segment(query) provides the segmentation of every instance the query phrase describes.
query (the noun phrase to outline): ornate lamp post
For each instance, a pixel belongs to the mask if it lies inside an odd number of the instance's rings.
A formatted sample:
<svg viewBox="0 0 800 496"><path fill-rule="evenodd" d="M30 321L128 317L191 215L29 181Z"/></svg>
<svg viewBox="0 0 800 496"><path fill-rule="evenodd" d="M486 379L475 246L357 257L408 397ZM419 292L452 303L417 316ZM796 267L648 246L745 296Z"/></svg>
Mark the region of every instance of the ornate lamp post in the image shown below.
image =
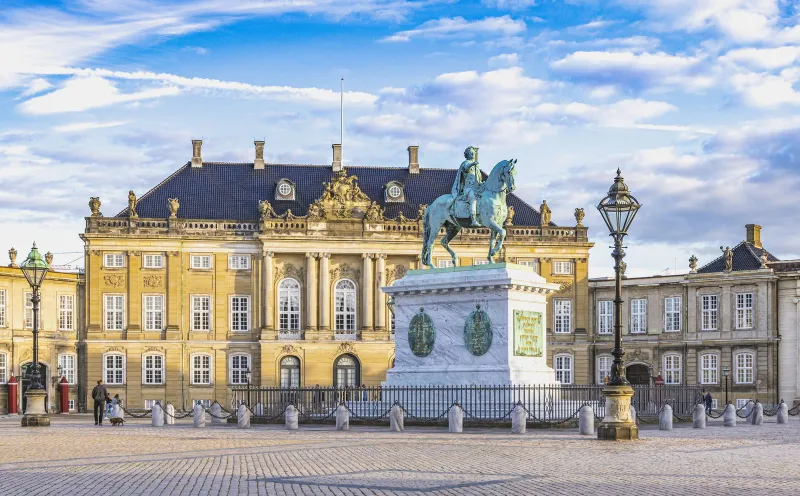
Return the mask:
<svg viewBox="0 0 800 496"><path fill-rule="evenodd" d="M31 299L33 316L33 362L31 370L31 380L25 394L26 398L26 409L22 421L22 426L50 426L50 421L45 406L46 391L43 383L39 366L38 349L40 287L50 267L42 257L34 243L32 248L26 260L19 266L33 290Z"/></svg>
<svg viewBox="0 0 800 496"><path fill-rule="evenodd" d="M728 395L728 384L730 369L726 364L723 368L723 374L725 378L725 403L726 407L729 402Z"/></svg>
<svg viewBox="0 0 800 496"><path fill-rule="evenodd" d="M248 408L251 408L251 396L250 392L251 386L251 374L252 376L251 370L248 366L245 372L247 383L247 404Z"/></svg>
<svg viewBox="0 0 800 496"><path fill-rule="evenodd" d="M634 392L626 378L623 362L624 353L621 342L621 326L622 300L621 295L623 258L625 254L623 247L623 240L641 204L630 194L618 168L616 177L606 197L599 203L597 207L607 226L614 241L612 256L615 261L614 329L615 345L612 354L614 358L611 371L611 377L603 391L606 400L605 415L598 428L598 439L615 440L638 440L638 428L631 416L630 403Z"/></svg>

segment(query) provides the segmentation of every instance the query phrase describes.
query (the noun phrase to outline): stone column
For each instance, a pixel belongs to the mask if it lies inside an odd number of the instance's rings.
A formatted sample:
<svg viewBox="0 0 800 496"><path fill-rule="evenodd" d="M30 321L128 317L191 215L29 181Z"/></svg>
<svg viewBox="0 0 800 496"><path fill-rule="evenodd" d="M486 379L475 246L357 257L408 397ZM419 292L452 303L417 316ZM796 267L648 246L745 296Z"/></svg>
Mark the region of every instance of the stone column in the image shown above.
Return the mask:
<svg viewBox="0 0 800 496"><path fill-rule="evenodd" d="M376 271L374 288L375 322L375 326L376 330L386 330L386 307L385 296L380 288L386 284L385 275L385 266L386 254L376 254Z"/></svg>
<svg viewBox="0 0 800 496"><path fill-rule="evenodd" d="M167 266L165 286L167 294L165 302L167 321L167 340L178 339L180 335L179 332L181 328L185 328L185 323L181 321L182 317L182 304L181 300L182 296L182 254L178 251L170 251L165 253Z"/></svg>
<svg viewBox="0 0 800 496"><path fill-rule="evenodd" d="M313 253L306 253L306 329L313 330L317 329L317 285L316 262L315 258L319 254Z"/></svg>
<svg viewBox="0 0 800 496"><path fill-rule="evenodd" d="M140 332L143 330L142 321L142 298L140 278L141 276L141 251L127 251L127 284L128 292L126 296L127 310L126 318L127 324L127 331L132 332Z"/></svg>
<svg viewBox="0 0 800 496"><path fill-rule="evenodd" d="M269 330L274 330L274 322L273 309L275 304L273 291L274 265L274 252L270 251L263 251L262 288L262 302L263 320L262 325Z"/></svg>
<svg viewBox="0 0 800 496"><path fill-rule="evenodd" d="M372 312L373 310L373 269L372 262L373 254L362 254L362 279L361 283L362 309L362 330L372 330L373 326Z"/></svg>
<svg viewBox="0 0 800 496"><path fill-rule="evenodd" d="M319 325L321 330L330 330L330 280L329 265L330 253L321 253L319 261Z"/></svg>

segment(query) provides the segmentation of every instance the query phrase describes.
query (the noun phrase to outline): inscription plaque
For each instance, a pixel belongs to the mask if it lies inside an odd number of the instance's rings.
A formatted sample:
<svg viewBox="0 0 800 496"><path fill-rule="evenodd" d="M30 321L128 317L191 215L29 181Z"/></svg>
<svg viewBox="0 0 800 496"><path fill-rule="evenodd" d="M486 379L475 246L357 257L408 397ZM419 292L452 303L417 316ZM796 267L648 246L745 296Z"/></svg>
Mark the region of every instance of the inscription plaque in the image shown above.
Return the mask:
<svg viewBox="0 0 800 496"><path fill-rule="evenodd" d="M514 341L514 356L535 357L543 357L543 316L541 312L536 312L521 310L514 310L513 337Z"/></svg>
<svg viewBox="0 0 800 496"><path fill-rule="evenodd" d="M493 335L491 320L486 312L477 305L476 310L470 313L466 320L464 328L464 338L466 347L474 356L481 356L485 354L491 346Z"/></svg>
<svg viewBox="0 0 800 496"><path fill-rule="evenodd" d="M425 313L424 308L420 308L420 312L412 318L409 326L408 339L410 348L413 354L419 357L424 357L429 355L432 351L435 339L435 330L433 322L429 315Z"/></svg>

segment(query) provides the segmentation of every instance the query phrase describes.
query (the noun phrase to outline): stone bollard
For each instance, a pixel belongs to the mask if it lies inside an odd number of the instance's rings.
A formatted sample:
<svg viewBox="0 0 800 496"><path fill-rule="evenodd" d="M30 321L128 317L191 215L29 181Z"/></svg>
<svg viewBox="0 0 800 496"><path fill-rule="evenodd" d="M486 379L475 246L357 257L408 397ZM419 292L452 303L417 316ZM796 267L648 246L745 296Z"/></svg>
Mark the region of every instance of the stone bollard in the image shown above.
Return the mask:
<svg viewBox="0 0 800 496"><path fill-rule="evenodd" d="M258 403L257 403L253 412L255 416L259 417L264 416L264 406L260 402Z"/></svg>
<svg viewBox="0 0 800 496"><path fill-rule="evenodd" d="M163 427L164 423L164 416L161 405L157 401L153 406L151 411L152 421L152 427Z"/></svg>
<svg viewBox="0 0 800 496"><path fill-rule="evenodd" d="M285 415L285 425L286 429L291 430L298 430L299 425L299 413L297 409L294 405L290 405L286 408Z"/></svg>
<svg viewBox="0 0 800 496"><path fill-rule="evenodd" d="M512 428L511 430L512 434L522 434L526 433L527 427L527 412L521 404L517 404L512 411L511 415L512 423Z"/></svg>
<svg viewBox="0 0 800 496"><path fill-rule="evenodd" d="M400 432L404 431L404 412L402 408L398 405L394 405L391 409L389 414L390 424L390 431L395 432Z"/></svg>
<svg viewBox="0 0 800 496"><path fill-rule="evenodd" d="M194 427L198 428L202 428L206 427L206 413L204 408L200 402L195 404L193 411L193 423Z"/></svg>
<svg viewBox="0 0 800 496"><path fill-rule="evenodd" d="M165 412L166 416L165 419L165 423L168 425L173 425L175 424L175 420L174 416L175 414L175 410L174 406L170 403L168 403L165 408Z"/></svg>
<svg viewBox="0 0 800 496"><path fill-rule="evenodd" d="M664 406L659 414L659 430L671 431L673 428L673 411L672 407L668 404L664 405Z"/></svg>
<svg viewBox="0 0 800 496"><path fill-rule="evenodd" d="M246 405L243 402L239 407L237 414L237 428L242 429L250 428L250 412Z"/></svg>
<svg viewBox="0 0 800 496"><path fill-rule="evenodd" d="M753 425L762 425L764 418L763 410L763 406L760 402L755 404L751 413L750 422Z"/></svg>
<svg viewBox="0 0 800 496"><path fill-rule="evenodd" d="M706 412L705 408L703 404L696 404L693 410L693 428L697 428L702 429L706 428Z"/></svg>
<svg viewBox="0 0 800 496"><path fill-rule="evenodd" d="M579 410L579 435L594 435L594 412L591 406L585 405Z"/></svg>
<svg viewBox="0 0 800 496"><path fill-rule="evenodd" d="M639 424L639 420L637 416L635 407L632 404L630 407L631 417L636 425L638 426Z"/></svg>
<svg viewBox="0 0 800 496"><path fill-rule="evenodd" d="M462 408L458 405L453 405L450 409L448 413L449 432L454 433L459 433L463 432L463 412Z"/></svg>
<svg viewBox="0 0 800 496"><path fill-rule="evenodd" d="M726 427L735 427L737 422L737 418L736 411L735 407L729 403L725 408L723 415L723 425Z"/></svg>
<svg viewBox="0 0 800 496"><path fill-rule="evenodd" d="M214 424L223 424L222 413L222 408L220 404L215 402L211 405L210 409L211 423Z"/></svg>
<svg viewBox="0 0 800 496"><path fill-rule="evenodd" d="M788 422L788 405L782 400L778 407L777 412L777 424L784 424Z"/></svg>
<svg viewBox="0 0 800 496"><path fill-rule="evenodd" d="M340 431L349 431L349 421L350 413L344 404L340 404L337 408L335 413L336 419L336 429Z"/></svg>

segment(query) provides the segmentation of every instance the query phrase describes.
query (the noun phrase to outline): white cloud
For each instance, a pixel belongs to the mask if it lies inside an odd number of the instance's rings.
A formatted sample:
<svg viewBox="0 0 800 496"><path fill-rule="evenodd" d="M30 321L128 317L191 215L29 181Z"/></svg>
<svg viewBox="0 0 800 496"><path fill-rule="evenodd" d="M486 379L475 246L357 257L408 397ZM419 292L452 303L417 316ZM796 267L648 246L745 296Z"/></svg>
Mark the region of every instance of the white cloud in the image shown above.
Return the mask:
<svg viewBox="0 0 800 496"><path fill-rule="evenodd" d="M581 40L572 40L556 39L548 41L546 45L551 48L588 49L604 49L608 51L625 51L637 53L650 51L658 49L661 43L659 39L647 36L636 35L634 36L619 38L599 38L593 37L589 39Z"/></svg>
<svg viewBox="0 0 800 496"><path fill-rule="evenodd" d="M719 59L724 62L732 62L754 68L761 69L773 70L792 65L800 58L800 46L785 46L781 47L761 48L744 48L732 50L727 53Z"/></svg>
<svg viewBox="0 0 800 496"><path fill-rule="evenodd" d="M747 105L760 108L775 108L781 105L788 104L796 105L800 104L800 93L793 88L798 79L797 71L785 70L778 75L754 72L735 74L730 78L730 82L734 89Z"/></svg>
<svg viewBox="0 0 800 496"><path fill-rule="evenodd" d="M477 35L491 35L512 36L524 32L526 28L524 21L516 20L507 15L499 17L489 17L478 20L470 21L460 17L435 19L426 22L414 29L398 32L381 40L387 42L407 42L414 38L444 38L457 36L466 37L473 37Z"/></svg>
<svg viewBox="0 0 800 496"><path fill-rule="evenodd" d="M95 122L90 121L88 122L78 122L55 126L51 129L55 132L62 133L84 132L91 130L115 127L124 125L127 122L123 121Z"/></svg>
<svg viewBox="0 0 800 496"><path fill-rule="evenodd" d="M590 89L589 96L594 99L600 100L604 100L609 98L613 96L617 93L617 88L612 85L603 85Z"/></svg>
<svg viewBox="0 0 800 496"><path fill-rule="evenodd" d="M537 5L537 0L481 0L481 3L486 6L499 9L518 10L525 9Z"/></svg>
<svg viewBox="0 0 800 496"><path fill-rule="evenodd" d="M520 60L518 53L506 53L490 57L487 64L491 67L509 66L518 65Z"/></svg>
<svg viewBox="0 0 800 496"><path fill-rule="evenodd" d="M31 96L53 88L54 86L45 79L43 78L35 78L29 82L27 89L20 95L23 97Z"/></svg>
<svg viewBox="0 0 800 496"><path fill-rule="evenodd" d="M609 127L626 127L678 110L674 106L666 102L654 101L648 101L640 99L620 100L620 101L605 105L591 105L578 102L574 102L565 104L543 103L528 110L529 114L540 119L545 119L554 124L587 123L591 123Z"/></svg>

